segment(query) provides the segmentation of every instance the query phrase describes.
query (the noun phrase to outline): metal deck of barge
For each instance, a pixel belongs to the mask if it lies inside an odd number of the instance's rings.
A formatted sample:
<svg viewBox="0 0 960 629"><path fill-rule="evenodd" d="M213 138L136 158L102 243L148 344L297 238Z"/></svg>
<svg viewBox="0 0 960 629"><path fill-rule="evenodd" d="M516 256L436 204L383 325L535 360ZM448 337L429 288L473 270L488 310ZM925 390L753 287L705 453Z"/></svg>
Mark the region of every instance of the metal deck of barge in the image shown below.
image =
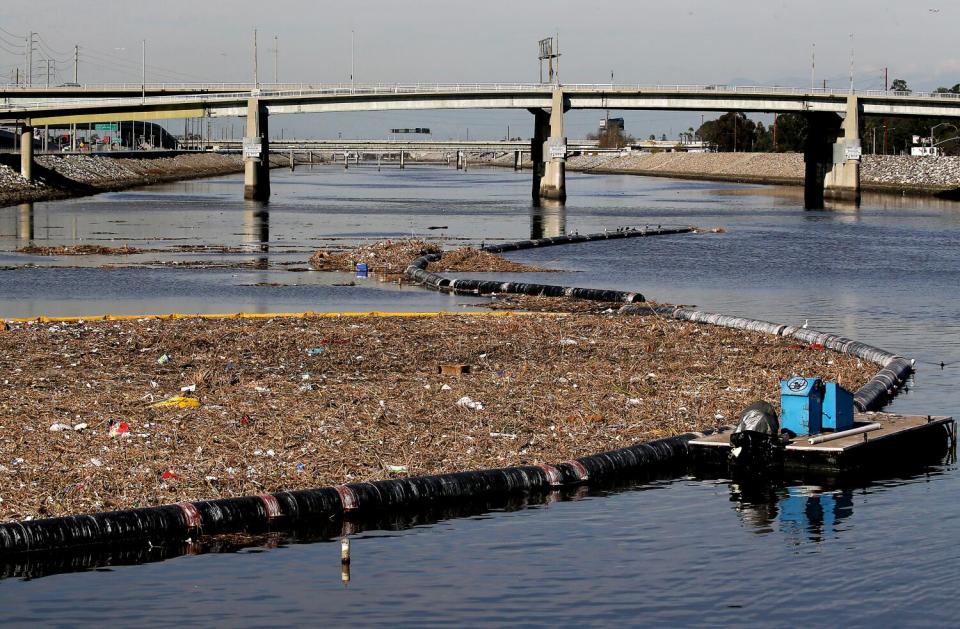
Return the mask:
<svg viewBox="0 0 960 629"><path fill-rule="evenodd" d="M868 466L890 462L904 463L934 453L956 447L956 423L951 416L909 416L886 413L857 413L855 417L854 429L880 423L880 428L870 432L841 437L821 443L810 443L810 436L799 436L790 440L784 451L784 468L797 470L826 470L831 471ZM691 455L696 463L725 463L731 448L730 440L731 430L708 435L689 442Z"/></svg>

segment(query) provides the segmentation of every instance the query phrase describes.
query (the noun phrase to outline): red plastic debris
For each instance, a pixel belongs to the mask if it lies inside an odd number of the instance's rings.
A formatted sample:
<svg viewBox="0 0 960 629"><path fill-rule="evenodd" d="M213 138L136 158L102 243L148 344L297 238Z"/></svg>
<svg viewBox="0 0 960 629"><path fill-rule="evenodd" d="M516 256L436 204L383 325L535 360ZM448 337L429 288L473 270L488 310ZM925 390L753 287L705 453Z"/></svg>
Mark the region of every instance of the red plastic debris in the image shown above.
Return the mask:
<svg viewBox="0 0 960 629"><path fill-rule="evenodd" d="M563 483L562 476L559 470L551 465L541 464L539 466L544 472L548 482L552 486L561 486Z"/></svg>
<svg viewBox="0 0 960 629"><path fill-rule="evenodd" d="M111 437L117 437L129 433L130 429L129 424L123 420L118 422L113 422L110 424L109 433Z"/></svg>
<svg viewBox="0 0 960 629"><path fill-rule="evenodd" d="M345 485L339 485L334 487L334 488L339 494L344 511L352 511L359 508L357 496L351 488Z"/></svg>
<svg viewBox="0 0 960 629"><path fill-rule="evenodd" d="M202 523L202 517L199 511L193 503L187 502L180 502L182 503L177 503L184 515L184 523L188 529L195 529L200 527Z"/></svg>
<svg viewBox="0 0 960 629"><path fill-rule="evenodd" d="M276 497L270 494L261 494L258 496L264 505L267 518L270 520L282 517L283 514L280 507L279 502Z"/></svg>
<svg viewBox="0 0 960 629"><path fill-rule="evenodd" d="M179 478L177 474L171 471L164 471L161 476L163 480L177 479Z"/></svg>
<svg viewBox="0 0 960 629"><path fill-rule="evenodd" d="M574 471L579 481L585 481L589 479L589 472L583 464L576 460L570 460L563 463L571 467Z"/></svg>

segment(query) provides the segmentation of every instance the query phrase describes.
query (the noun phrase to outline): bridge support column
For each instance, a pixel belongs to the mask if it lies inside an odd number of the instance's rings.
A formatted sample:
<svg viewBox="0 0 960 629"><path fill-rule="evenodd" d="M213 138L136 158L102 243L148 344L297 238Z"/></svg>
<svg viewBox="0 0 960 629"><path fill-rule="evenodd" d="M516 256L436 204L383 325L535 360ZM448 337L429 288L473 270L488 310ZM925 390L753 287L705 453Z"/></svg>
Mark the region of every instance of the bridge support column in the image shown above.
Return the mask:
<svg viewBox="0 0 960 629"><path fill-rule="evenodd" d="M806 142L804 150L805 173L804 188L804 208L809 209L824 209L824 194L826 174L833 168L833 147L842 121L834 113L813 113L806 116L808 126Z"/></svg>
<svg viewBox="0 0 960 629"><path fill-rule="evenodd" d="M522 150L516 149L514 157L514 171L518 171L522 169Z"/></svg>
<svg viewBox="0 0 960 629"><path fill-rule="evenodd" d="M402 149L399 154L399 166L400 170L405 169L405 163L404 152Z"/></svg>
<svg viewBox="0 0 960 629"><path fill-rule="evenodd" d="M21 158L21 176L28 181L33 181L34 146L33 145L33 129L28 121L26 125L21 130L20 146Z"/></svg>
<svg viewBox="0 0 960 629"><path fill-rule="evenodd" d="M459 170L463 169L465 158L463 150L458 150L456 156L456 169Z"/></svg>
<svg viewBox="0 0 960 629"><path fill-rule="evenodd" d="M381 169L381 163L382 153L378 152L377 155L377 169L379 173Z"/></svg>
<svg viewBox="0 0 960 629"><path fill-rule="evenodd" d="M295 157L294 152L291 148L289 155L289 160L290 170L293 171L295 170Z"/></svg>
<svg viewBox="0 0 960 629"><path fill-rule="evenodd" d="M825 175L824 194L826 198L859 203L861 195L860 184L860 170L862 149L860 134L860 119L858 98L851 94L847 100L846 116L842 125L842 135L833 146L832 169Z"/></svg>
<svg viewBox="0 0 960 629"><path fill-rule="evenodd" d="M564 135L563 117L566 106L563 91L557 87L553 92L551 111L548 113L542 110L532 110L535 116L535 130L531 145L531 158L533 162L533 184L532 193L534 200L547 199L562 201L566 200L565 173L566 139Z"/></svg>
<svg viewBox="0 0 960 629"><path fill-rule="evenodd" d="M860 203L860 166L861 144L859 122L860 118L857 97L851 95L848 99L846 117L842 122L836 114L828 113L807 114L808 134L804 154L805 167L804 204L806 209L823 209L825 199Z"/></svg>
<svg viewBox="0 0 960 629"><path fill-rule="evenodd" d="M270 156L268 126L268 112L266 107L260 103L259 99L253 98L248 100L248 109L246 127L246 134L244 138L244 199L266 201L270 196Z"/></svg>

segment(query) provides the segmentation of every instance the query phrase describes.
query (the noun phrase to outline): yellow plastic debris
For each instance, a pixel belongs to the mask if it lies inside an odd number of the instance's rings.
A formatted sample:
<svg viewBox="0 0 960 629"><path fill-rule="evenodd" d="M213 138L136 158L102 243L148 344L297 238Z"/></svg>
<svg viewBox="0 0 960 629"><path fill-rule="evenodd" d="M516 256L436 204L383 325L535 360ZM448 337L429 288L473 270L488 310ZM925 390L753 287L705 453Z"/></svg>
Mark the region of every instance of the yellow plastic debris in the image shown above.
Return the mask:
<svg viewBox="0 0 960 629"><path fill-rule="evenodd" d="M195 398L186 397L178 395L149 405L149 408L195 408L200 406L200 401Z"/></svg>

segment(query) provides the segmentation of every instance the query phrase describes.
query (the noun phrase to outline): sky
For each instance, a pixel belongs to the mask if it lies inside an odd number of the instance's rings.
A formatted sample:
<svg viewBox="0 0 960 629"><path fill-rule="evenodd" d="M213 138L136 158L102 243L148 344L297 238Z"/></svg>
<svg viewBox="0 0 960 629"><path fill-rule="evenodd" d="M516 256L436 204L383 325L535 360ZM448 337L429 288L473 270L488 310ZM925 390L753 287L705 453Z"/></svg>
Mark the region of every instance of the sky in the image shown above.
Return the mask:
<svg viewBox="0 0 960 629"><path fill-rule="evenodd" d="M529 82L538 81L537 40L558 34L562 83L608 83L612 72L616 83L653 84L810 85L813 47L816 83L848 87L852 47L856 88L883 89L885 66L891 79L902 78L918 90L960 83L960 47L956 46L956 26L960 21L960 0L658 0L525 0L419 0L410 3L385 0L164 0L1 0L0 25L0 83L25 66L23 53L28 32L38 33L34 82L46 83L46 58L51 60L53 83L73 81L73 47L78 44L80 83L140 82L142 43L146 40L147 82L250 81L253 75L253 29L258 29L260 80L271 83L276 72L282 82L349 82L352 56L356 82ZM391 127L430 127L438 138L488 139L532 135L532 116L520 111L420 111L415 112L279 116L271 122L271 133L321 138L385 138ZM676 133L701 124L699 112L610 112L626 119L627 132L639 137ZM568 113L567 134L578 138L595 129L604 112ZM239 119L216 122L215 134L241 133Z"/></svg>

